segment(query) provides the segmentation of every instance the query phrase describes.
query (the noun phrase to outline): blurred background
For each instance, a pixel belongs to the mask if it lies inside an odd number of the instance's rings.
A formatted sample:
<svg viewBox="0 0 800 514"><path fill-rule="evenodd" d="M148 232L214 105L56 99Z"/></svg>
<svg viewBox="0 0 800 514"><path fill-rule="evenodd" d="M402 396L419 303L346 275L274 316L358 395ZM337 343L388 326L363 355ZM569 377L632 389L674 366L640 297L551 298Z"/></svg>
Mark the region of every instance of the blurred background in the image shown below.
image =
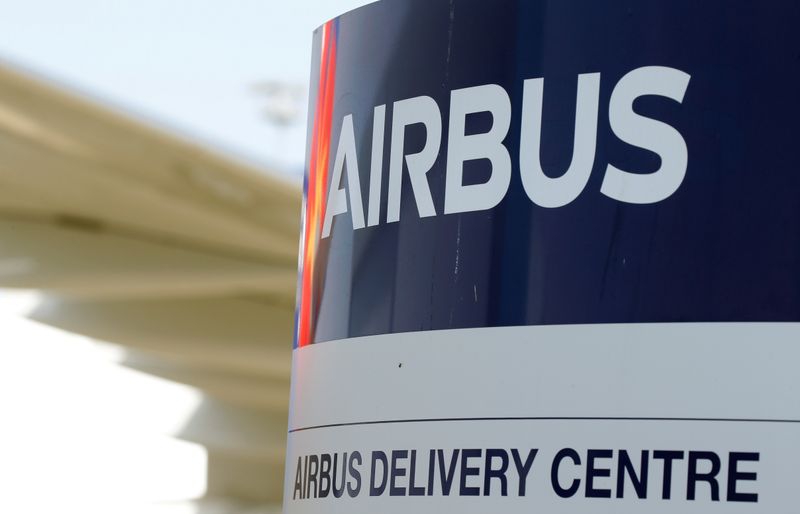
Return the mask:
<svg viewBox="0 0 800 514"><path fill-rule="evenodd" d="M0 513L176 513L185 514L271 513L280 511L287 419L295 286L312 30L328 19L369 2L365 0L125 0L0 0Z"/></svg>

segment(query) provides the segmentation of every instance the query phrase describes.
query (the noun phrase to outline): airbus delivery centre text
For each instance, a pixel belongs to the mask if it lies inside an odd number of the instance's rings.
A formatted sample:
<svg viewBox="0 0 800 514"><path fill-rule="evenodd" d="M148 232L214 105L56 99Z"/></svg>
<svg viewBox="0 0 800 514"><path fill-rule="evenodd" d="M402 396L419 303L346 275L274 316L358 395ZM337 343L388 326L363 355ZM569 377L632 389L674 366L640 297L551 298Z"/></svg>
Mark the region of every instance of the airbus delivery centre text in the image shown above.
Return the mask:
<svg viewBox="0 0 800 514"><path fill-rule="evenodd" d="M623 449L595 448L580 449L567 447L548 455L536 448L401 449L362 451L356 450L298 456L296 463L292 500L334 500L368 496L373 497L530 496L532 482L544 481L546 493L565 500L572 498L622 499L627 498L685 501L703 500L717 502L758 503L757 489L759 452L732 451L725 453L705 450L647 449L632 451ZM676 482L684 483L678 495Z"/></svg>

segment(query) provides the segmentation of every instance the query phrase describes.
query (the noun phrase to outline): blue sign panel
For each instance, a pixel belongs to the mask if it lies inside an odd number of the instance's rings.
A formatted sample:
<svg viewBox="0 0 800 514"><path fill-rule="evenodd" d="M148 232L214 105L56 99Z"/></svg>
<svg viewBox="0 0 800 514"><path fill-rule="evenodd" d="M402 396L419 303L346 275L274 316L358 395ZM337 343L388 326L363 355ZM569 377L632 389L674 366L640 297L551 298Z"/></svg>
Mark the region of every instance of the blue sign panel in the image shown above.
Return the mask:
<svg viewBox="0 0 800 514"><path fill-rule="evenodd" d="M319 187L317 212L306 216L315 256L302 272L310 283L304 343L375 334L466 327L590 323L699 321L795 321L800 319L800 178L796 154L800 115L800 4L793 1L756 2L723 0L548 1L411 0L375 3L337 19L315 34L316 66L325 60L327 85L314 79L311 130L319 145L309 149L309 163L325 170L309 170L309 184Z"/></svg>

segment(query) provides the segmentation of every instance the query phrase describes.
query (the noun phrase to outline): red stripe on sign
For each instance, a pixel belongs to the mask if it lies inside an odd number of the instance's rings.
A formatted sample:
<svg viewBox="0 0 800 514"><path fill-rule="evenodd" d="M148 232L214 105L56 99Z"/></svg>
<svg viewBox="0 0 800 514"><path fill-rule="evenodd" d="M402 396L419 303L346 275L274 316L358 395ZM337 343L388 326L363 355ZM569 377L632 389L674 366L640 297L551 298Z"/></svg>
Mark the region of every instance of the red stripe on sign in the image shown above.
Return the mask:
<svg viewBox="0 0 800 514"><path fill-rule="evenodd" d="M325 212L333 109L336 65L336 26L332 20L323 25L320 72L317 99L313 128L306 194L306 205L301 275L301 295L297 331L297 343L300 348L313 342L312 306L317 302L314 289L315 266L322 223Z"/></svg>

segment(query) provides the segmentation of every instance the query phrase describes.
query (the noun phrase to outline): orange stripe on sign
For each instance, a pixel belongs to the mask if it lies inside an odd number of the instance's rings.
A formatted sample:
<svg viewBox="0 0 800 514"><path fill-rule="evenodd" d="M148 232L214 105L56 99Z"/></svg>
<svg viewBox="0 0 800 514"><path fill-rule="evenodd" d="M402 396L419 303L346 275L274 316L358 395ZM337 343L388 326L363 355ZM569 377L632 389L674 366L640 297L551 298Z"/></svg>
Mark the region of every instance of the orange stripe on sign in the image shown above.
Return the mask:
<svg viewBox="0 0 800 514"><path fill-rule="evenodd" d="M314 294L314 277L316 273L316 261L322 221L325 214L333 107L336 65L336 28L332 20L323 26L319 83L315 114L313 125L312 138L306 195L306 205L301 276L301 293L297 340L300 347L310 344L313 340L312 308L318 301Z"/></svg>

